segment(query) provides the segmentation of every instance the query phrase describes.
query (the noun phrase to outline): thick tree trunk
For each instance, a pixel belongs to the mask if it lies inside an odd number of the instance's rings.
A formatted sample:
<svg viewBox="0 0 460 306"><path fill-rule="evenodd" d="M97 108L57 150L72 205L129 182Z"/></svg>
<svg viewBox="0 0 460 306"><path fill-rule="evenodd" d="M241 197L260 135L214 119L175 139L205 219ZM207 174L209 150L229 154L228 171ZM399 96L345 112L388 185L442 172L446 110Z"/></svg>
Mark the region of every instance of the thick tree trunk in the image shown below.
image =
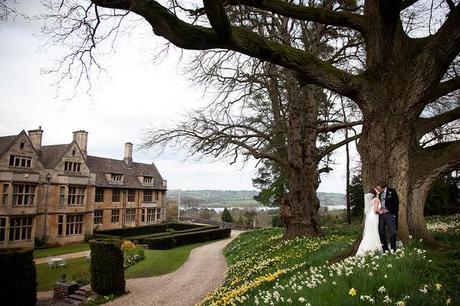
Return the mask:
<svg viewBox="0 0 460 306"><path fill-rule="evenodd" d="M381 180L387 181L390 187L395 188L399 196L400 203L399 212L398 232L400 239L407 240L409 235L409 229L407 219L407 209L410 197L411 159L413 139L413 130L408 119L393 112L380 111L376 111L372 113L364 114L364 119L362 135L358 145L358 150L361 156L362 166L362 174L364 190L368 190L371 186L375 186Z"/></svg>
<svg viewBox="0 0 460 306"><path fill-rule="evenodd" d="M290 218L286 220L286 230L284 236L285 239L292 239L301 236L314 236L320 234L320 225L318 213L319 207L319 201L317 197L316 190L319 184L316 160L317 151L316 144L317 130L316 132L317 108L315 98L315 89L311 86L304 86L301 91L299 97L291 97L289 105L289 129L287 134L288 168L288 179Z"/></svg>
<svg viewBox="0 0 460 306"><path fill-rule="evenodd" d="M427 243L431 245L435 245L435 239L429 232L426 225L424 215L424 208L427 196L432 185L435 181L437 177L428 177L423 180L419 181L412 180L410 188L410 194L409 203L407 211L407 215L409 232L412 236L418 239L423 239Z"/></svg>

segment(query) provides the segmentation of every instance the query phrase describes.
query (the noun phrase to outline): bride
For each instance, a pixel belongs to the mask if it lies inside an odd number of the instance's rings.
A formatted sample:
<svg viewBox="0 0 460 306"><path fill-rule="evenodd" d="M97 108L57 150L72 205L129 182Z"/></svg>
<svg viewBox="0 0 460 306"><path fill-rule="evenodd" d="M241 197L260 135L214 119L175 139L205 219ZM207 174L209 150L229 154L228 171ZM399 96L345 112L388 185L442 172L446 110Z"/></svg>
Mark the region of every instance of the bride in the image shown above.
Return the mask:
<svg viewBox="0 0 460 306"><path fill-rule="evenodd" d="M377 191L373 187L368 193L364 195L364 207L365 219L363 235L362 240L357 251L356 256L364 256L368 253L373 252L383 252L382 248L378 230L379 220L379 216L380 202Z"/></svg>

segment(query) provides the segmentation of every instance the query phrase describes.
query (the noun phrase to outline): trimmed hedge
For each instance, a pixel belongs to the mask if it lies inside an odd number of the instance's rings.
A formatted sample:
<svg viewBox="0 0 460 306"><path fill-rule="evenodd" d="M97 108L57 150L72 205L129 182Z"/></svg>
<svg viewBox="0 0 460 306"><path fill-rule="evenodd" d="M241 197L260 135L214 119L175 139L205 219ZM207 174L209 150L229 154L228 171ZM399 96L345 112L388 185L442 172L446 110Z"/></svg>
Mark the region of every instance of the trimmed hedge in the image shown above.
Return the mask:
<svg viewBox="0 0 460 306"><path fill-rule="evenodd" d="M149 249L170 249L177 246L196 243L226 238L230 237L231 229L229 228L223 229L217 228L219 229L211 229L200 231L187 233L183 233L166 236L163 237L149 238L144 239L144 242L148 245Z"/></svg>
<svg viewBox="0 0 460 306"><path fill-rule="evenodd" d="M123 253L120 247L121 242L119 240L111 239L106 239L102 240L90 240L89 243L91 250L91 265L90 269L91 273L91 286L94 291L100 294L106 295L111 294L121 294L125 292L124 263Z"/></svg>
<svg viewBox="0 0 460 306"><path fill-rule="evenodd" d="M104 230L94 232L94 237L124 237L122 238L153 234L166 232L168 228L177 231L179 231L191 229L203 227L204 226L199 225L184 223L165 223L163 224L159 224L135 227Z"/></svg>
<svg viewBox="0 0 460 306"><path fill-rule="evenodd" d="M14 251L2 251L0 254L0 300L2 305L35 305L36 301L37 288L36 275L36 268L33 259L33 250L23 251L16 250Z"/></svg>

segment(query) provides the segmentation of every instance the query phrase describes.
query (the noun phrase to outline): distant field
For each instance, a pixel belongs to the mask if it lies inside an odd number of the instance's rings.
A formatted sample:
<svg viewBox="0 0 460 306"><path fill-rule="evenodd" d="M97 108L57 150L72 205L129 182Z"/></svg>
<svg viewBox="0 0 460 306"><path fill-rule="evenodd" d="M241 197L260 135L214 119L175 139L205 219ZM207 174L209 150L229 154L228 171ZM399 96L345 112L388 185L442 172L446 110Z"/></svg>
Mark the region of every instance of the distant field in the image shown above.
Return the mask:
<svg viewBox="0 0 460 306"><path fill-rule="evenodd" d="M209 203L205 203L198 205L201 207L207 207L211 208L220 207L257 207L261 205L256 201L252 199L228 199L224 201L222 201Z"/></svg>

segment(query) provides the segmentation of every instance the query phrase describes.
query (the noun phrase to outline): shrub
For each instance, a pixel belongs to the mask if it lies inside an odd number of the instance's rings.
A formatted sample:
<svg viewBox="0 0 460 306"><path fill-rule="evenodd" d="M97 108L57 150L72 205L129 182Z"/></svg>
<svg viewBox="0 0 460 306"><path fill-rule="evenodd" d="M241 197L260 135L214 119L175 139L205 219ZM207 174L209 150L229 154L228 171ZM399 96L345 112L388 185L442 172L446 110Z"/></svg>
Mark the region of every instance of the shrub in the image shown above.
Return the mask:
<svg viewBox="0 0 460 306"><path fill-rule="evenodd" d="M279 215L273 215L272 218L272 227L284 227L284 225Z"/></svg>
<svg viewBox="0 0 460 306"><path fill-rule="evenodd" d="M122 294L125 290L124 267L124 259L119 240L114 240L106 239L104 240L91 240L89 243L91 250L91 286L94 291L100 294Z"/></svg>
<svg viewBox="0 0 460 306"><path fill-rule="evenodd" d="M233 218L231 214L227 209L228 208L224 208L221 219L223 222L227 222L231 223L233 222Z"/></svg>
<svg viewBox="0 0 460 306"><path fill-rule="evenodd" d="M128 240L126 240L122 242L121 248L123 252L124 260L124 268L126 269L145 259L145 254L144 249L141 245L136 245L132 242Z"/></svg>
<svg viewBox="0 0 460 306"><path fill-rule="evenodd" d="M33 251L17 251L10 250L12 251L5 251L0 253L0 285L0 297L3 305L35 305L36 301L37 286L36 279L36 269L33 260Z"/></svg>
<svg viewBox="0 0 460 306"><path fill-rule="evenodd" d="M230 237L231 229L222 229L213 229L196 232L185 233L177 234L165 237L147 238L145 241L149 247L149 249L169 249L177 246L196 243L226 238Z"/></svg>

